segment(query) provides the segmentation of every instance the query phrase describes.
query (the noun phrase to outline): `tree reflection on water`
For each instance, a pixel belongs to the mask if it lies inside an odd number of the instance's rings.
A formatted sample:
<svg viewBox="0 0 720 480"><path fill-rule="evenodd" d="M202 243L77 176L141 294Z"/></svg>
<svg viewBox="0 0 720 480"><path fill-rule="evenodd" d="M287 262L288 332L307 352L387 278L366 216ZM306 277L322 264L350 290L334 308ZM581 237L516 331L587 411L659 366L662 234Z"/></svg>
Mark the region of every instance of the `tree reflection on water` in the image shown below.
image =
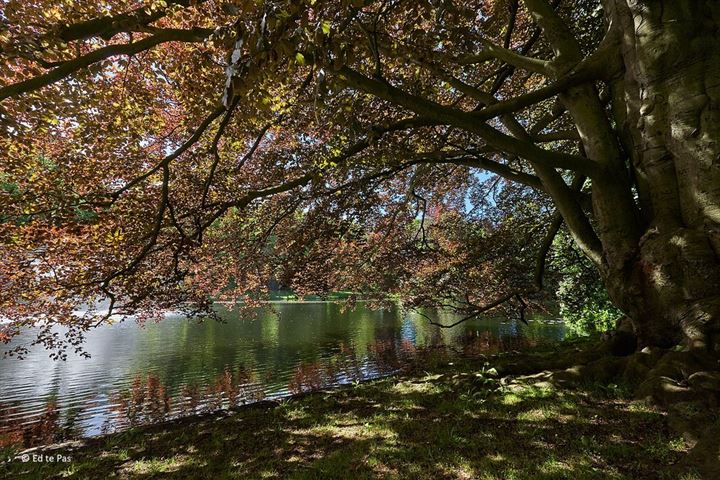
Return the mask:
<svg viewBox="0 0 720 480"><path fill-rule="evenodd" d="M448 361L451 357L490 354L506 351L517 351L537 346L539 341L520 337L499 337L487 331L467 331L454 346L431 344L421 347L406 339L399 341L381 339L368 344L361 353L353 346L339 341L333 355L319 360L299 362L287 383L284 395L293 395L331 388L335 386L411 371L431 361ZM130 386L113 392L109 397L110 413L103 421L100 433L110 433L137 426L162 422L198 414L204 414L231 409L262 400L266 397L265 386L275 379L275 372L269 371L261 378L254 369L226 366L220 374L203 383L186 382L171 389L156 372L136 373ZM0 404L0 447L28 447L59 442L80 437L84 434L76 422L79 412L98 405L92 400L61 414L55 399L50 399L43 410L32 417L22 415L17 406Z"/></svg>

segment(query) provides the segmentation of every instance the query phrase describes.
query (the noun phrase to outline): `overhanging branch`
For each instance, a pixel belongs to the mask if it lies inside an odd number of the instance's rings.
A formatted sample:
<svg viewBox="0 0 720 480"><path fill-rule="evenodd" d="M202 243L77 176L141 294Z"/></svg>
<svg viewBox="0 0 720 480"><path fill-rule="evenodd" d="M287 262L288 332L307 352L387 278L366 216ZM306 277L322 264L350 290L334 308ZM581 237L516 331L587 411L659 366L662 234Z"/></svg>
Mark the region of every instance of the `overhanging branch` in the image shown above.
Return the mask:
<svg viewBox="0 0 720 480"><path fill-rule="evenodd" d="M550 73L549 67L550 63L549 61L523 55L511 50L495 44L486 39L482 39L481 42L484 48L483 51L477 54L470 54L459 56L456 61L459 65L468 65L486 62L489 60L496 59L518 68L532 72L546 75Z"/></svg>
<svg viewBox="0 0 720 480"><path fill-rule="evenodd" d="M493 147L509 154L513 154L550 167L570 170L591 176L596 173L594 165L584 157L558 152L543 149L529 142L517 139L505 134L486 124L482 121L481 112L466 112L442 105L408 93L387 83L372 79L348 67L342 67L338 73L350 86L390 102L404 107L422 116L435 119L439 123L452 125L478 135ZM491 106L502 105L499 103Z"/></svg>
<svg viewBox="0 0 720 480"><path fill-rule="evenodd" d="M63 63L59 66L41 75L0 88L0 102L8 98L36 90L59 81L91 65L114 56L126 55L131 56L154 47L160 44L173 41L186 42L201 42L214 31L207 29L191 29L187 30L175 29L164 29L158 33L133 43L123 44L115 44L97 49L89 53Z"/></svg>
<svg viewBox="0 0 720 480"><path fill-rule="evenodd" d="M148 11L147 7L138 8L129 12L116 15L99 17L68 25L64 25L57 28L56 36L66 42L85 39L97 36L108 40L118 33L130 30L140 26L146 26L166 16L168 9L174 6L186 7L192 4L195 5L206 2L208 0L168 0L165 8Z"/></svg>

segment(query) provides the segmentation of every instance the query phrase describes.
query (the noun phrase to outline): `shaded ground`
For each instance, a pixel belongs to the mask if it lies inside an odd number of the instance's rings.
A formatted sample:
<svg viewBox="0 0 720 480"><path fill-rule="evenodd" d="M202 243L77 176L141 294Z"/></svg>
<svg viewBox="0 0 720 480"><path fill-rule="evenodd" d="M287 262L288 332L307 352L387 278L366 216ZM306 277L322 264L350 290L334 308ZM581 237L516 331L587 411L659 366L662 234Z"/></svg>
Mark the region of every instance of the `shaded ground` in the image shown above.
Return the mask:
<svg viewBox="0 0 720 480"><path fill-rule="evenodd" d="M39 450L46 454L71 455L70 463L10 462L0 466L0 478L149 478L216 479L231 478L289 478L536 479L603 479L702 478L691 471L680 471L676 465L688 451L684 441L669 430L664 412L630 399L626 388L613 384L589 384L573 389L557 389L537 376L508 382L497 378L493 370L479 360L458 362L439 361L427 366L428 371L401 378L390 378L329 392L319 392L271 406L243 409L231 415L139 429L103 438L79 449Z"/></svg>

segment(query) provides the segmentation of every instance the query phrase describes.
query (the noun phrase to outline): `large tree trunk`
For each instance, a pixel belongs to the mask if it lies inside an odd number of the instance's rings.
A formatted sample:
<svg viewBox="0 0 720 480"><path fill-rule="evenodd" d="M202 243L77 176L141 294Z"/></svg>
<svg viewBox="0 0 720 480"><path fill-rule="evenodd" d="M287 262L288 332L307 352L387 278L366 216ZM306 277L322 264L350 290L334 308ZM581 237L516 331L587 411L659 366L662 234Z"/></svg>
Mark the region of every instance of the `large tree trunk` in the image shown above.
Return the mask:
<svg viewBox="0 0 720 480"><path fill-rule="evenodd" d="M641 344L668 346L684 340L692 347L719 347L720 319L720 2L697 0L606 0L608 15L620 30L624 71L612 84L613 111L623 148L631 159L640 211L641 235L633 252L621 252L622 258L614 257L610 238L603 234L603 216L598 214L599 230L607 263L604 274L611 297L631 318Z"/></svg>

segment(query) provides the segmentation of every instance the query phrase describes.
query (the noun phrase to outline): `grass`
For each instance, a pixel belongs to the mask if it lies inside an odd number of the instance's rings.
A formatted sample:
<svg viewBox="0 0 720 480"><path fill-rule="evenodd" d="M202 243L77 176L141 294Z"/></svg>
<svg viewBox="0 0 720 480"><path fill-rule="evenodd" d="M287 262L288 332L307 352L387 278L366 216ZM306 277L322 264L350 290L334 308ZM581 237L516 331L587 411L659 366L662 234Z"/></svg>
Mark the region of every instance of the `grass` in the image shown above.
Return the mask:
<svg viewBox="0 0 720 480"><path fill-rule="evenodd" d="M647 405L629 400L625 390L619 386L590 384L574 390L559 390L535 377L502 385L498 379L476 362L434 365L424 372L400 378L389 378L328 392L318 392L272 406L244 409L224 417L212 417L138 429L98 439L77 450L62 450L73 458L70 463L40 463L13 461L0 466L0 478L54 478L223 479L227 478L352 479L374 478L453 479L588 479L699 478L669 469L686 453L685 443L669 432L663 413Z"/></svg>

